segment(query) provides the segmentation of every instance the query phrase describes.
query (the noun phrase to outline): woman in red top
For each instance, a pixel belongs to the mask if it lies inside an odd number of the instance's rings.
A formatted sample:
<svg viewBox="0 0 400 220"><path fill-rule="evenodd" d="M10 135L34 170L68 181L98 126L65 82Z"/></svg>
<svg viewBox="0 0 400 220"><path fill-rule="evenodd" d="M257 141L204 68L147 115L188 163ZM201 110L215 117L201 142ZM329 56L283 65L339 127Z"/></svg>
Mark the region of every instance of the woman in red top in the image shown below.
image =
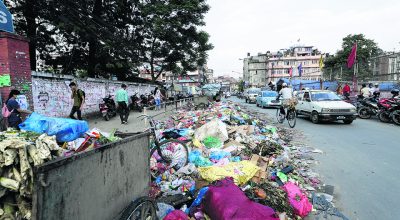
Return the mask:
<svg viewBox="0 0 400 220"><path fill-rule="evenodd" d="M344 87L343 88L343 95L347 98L345 99L349 99L350 93L350 86L346 83Z"/></svg>

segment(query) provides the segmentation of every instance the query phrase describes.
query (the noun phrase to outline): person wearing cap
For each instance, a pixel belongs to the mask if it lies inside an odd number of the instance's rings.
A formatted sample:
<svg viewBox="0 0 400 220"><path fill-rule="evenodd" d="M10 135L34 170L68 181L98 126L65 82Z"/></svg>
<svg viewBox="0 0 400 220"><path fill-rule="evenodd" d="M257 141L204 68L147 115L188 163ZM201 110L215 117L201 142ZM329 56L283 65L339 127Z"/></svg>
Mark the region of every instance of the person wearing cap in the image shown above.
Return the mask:
<svg viewBox="0 0 400 220"><path fill-rule="evenodd" d="M377 82L376 84L375 82L374 87L372 91L372 94L375 99L379 98L380 94L379 84Z"/></svg>
<svg viewBox="0 0 400 220"><path fill-rule="evenodd" d="M126 84L122 84L121 87L116 93L115 100L116 98L117 108L120 115L121 123L122 124L127 124L129 113L128 102L128 94L126 90L127 89L127 85Z"/></svg>

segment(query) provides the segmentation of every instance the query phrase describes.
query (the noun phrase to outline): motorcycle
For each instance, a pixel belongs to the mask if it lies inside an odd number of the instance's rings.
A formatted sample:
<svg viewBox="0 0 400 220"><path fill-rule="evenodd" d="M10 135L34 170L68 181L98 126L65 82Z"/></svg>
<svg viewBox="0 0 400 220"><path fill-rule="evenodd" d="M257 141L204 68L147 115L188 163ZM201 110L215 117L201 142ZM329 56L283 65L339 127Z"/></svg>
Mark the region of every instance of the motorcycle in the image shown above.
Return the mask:
<svg viewBox="0 0 400 220"><path fill-rule="evenodd" d="M391 121L392 117L392 114L396 109L397 111L398 105L395 104L398 103L393 98L389 99L381 99L378 104L378 105L380 108L380 110L378 114L378 117L381 122L387 123Z"/></svg>
<svg viewBox="0 0 400 220"><path fill-rule="evenodd" d="M103 98L101 103L99 105L100 112L102 113L102 117L107 121L109 121L112 117L116 116L117 112L116 106L114 100L111 95L106 96L108 97Z"/></svg>
<svg viewBox="0 0 400 220"><path fill-rule="evenodd" d="M396 102L395 105L397 106L393 107L393 110L391 114L391 117L393 121L396 125L400 125L400 100L398 99L394 101Z"/></svg>
<svg viewBox="0 0 400 220"><path fill-rule="evenodd" d="M357 109L359 117L363 119L368 119L372 117L370 116L377 115L378 115L381 105L378 105L379 101L379 96L372 96L374 97L367 98L363 98L363 99L358 101L357 104Z"/></svg>
<svg viewBox="0 0 400 220"><path fill-rule="evenodd" d="M130 110L136 110L140 112L142 112L143 108L143 106L141 98L139 97L137 93L136 93L132 96L131 97L131 101L132 101L129 107Z"/></svg>

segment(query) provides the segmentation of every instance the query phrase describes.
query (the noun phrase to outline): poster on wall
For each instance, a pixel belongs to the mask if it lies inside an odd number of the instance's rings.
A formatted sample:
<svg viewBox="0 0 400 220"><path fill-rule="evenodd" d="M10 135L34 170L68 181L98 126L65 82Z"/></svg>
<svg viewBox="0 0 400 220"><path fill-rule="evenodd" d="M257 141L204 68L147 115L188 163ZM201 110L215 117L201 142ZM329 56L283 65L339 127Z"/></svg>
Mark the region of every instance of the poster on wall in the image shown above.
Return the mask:
<svg viewBox="0 0 400 220"><path fill-rule="evenodd" d="M21 109L27 110L29 107L29 105L27 99L25 95L18 95L16 100L19 104Z"/></svg>
<svg viewBox="0 0 400 220"><path fill-rule="evenodd" d="M9 74L4 74L0 75L0 88L2 87L6 87L11 86L11 78Z"/></svg>

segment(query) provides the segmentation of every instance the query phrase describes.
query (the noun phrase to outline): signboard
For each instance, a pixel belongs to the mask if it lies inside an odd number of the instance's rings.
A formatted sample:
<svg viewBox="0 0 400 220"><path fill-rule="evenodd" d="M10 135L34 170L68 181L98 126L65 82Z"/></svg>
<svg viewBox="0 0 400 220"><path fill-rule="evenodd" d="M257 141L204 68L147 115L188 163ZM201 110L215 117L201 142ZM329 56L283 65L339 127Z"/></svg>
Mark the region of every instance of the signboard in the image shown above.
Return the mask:
<svg viewBox="0 0 400 220"><path fill-rule="evenodd" d="M3 2L3 1L0 0L0 31L4 31L12 33L14 32L13 22L12 20L12 16L11 14L6 7Z"/></svg>

